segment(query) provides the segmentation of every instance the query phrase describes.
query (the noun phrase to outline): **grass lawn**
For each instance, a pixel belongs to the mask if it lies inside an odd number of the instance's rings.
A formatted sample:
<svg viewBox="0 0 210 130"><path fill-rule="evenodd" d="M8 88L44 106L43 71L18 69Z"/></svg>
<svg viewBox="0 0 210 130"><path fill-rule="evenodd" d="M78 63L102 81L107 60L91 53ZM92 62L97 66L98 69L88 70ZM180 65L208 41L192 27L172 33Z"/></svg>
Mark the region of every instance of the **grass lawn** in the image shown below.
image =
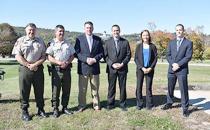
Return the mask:
<svg viewBox="0 0 210 130"><path fill-rule="evenodd" d="M0 81L0 92L2 96L0 100L0 129L9 129L52 130L60 130L58 129L66 130L70 129L75 130L88 129L101 130L121 130L139 129L148 130L163 130L167 129L174 130L180 130L185 129L182 123L171 118L171 116L166 114L163 115L153 114L161 111L159 106L165 103L165 93L162 88L165 88L167 84L167 71L168 65L157 65L154 79L154 83L153 87L154 91L154 100L156 107L155 109L150 111L145 109L139 111L135 109L135 95L136 77L135 64L129 64L129 70L127 82L128 108L129 107L127 112L121 111L118 107L119 92L117 87L117 91L116 100L117 98L116 107L114 110L108 111L103 108L106 106L107 88L107 76L105 72L105 64L101 64L100 86L100 90L99 92L101 101L102 109L100 112L95 112L92 108L91 99L90 88L88 88L87 98L88 108L84 112L80 113L76 113L72 116L62 115L56 119L51 116L52 109L51 104L51 81L47 71L47 66L44 70L45 74L45 91L44 95L45 99L45 110L51 117L45 119L41 119L35 115L37 112L36 105L33 99L34 99L33 88L31 94L31 98L29 112L33 117L32 121L28 122L24 122L20 119L21 113L19 99L18 72L18 64L0 64L0 68L4 68L6 72L5 79L2 81ZM204 67L190 66L189 83L191 85L210 85L210 67ZM78 76L76 70L76 64L73 64L72 73L72 79L71 94L69 104L69 106L73 111L77 109L78 101L77 102L78 92Z"/></svg>

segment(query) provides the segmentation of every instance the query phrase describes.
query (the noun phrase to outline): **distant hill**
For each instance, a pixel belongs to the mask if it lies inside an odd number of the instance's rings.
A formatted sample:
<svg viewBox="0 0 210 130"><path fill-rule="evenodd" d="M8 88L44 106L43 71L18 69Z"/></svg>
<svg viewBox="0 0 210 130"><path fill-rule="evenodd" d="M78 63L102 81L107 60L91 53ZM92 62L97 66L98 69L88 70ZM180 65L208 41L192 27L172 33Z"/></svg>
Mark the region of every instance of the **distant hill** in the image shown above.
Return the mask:
<svg viewBox="0 0 210 130"><path fill-rule="evenodd" d="M38 28L37 32L37 36L42 38L45 42L46 43L50 42L54 37L54 31L55 30L51 29ZM65 31L65 39L70 41L71 43L75 43L75 40L78 35L83 34L80 32L73 32ZM25 28L23 27L14 27L14 28L18 35L20 37L24 35L25 35Z"/></svg>
<svg viewBox="0 0 210 130"><path fill-rule="evenodd" d="M45 42L46 44L52 40L54 36L54 29L50 29L38 28L38 30L37 35L42 38ZM84 32L75 32L65 31L65 39L70 41L73 45L75 42L76 37L82 34ZM140 38L139 35L141 34L137 33L133 33L135 34L129 34L123 35L121 36L125 38L131 43L138 43ZM19 37L25 35L25 28L23 27L14 27L14 28L17 33ZM99 36L104 40L105 40L110 37L110 34L97 33L93 33L98 36ZM210 35L204 35L204 40L206 44L206 45L210 46Z"/></svg>
<svg viewBox="0 0 210 130"><path fill-rule="evenodd" d="M37 36L42 38L45 42L46 43L50 42L54 37L54 29L50 29L38 28L37 32ZM65 31L65 39L70 41L73 45L75 42L76 37L82 34L84 32L75 32ZM122 37L124 37L130 41L137 42L139 39L139 34L131 34L127 35L123 35ZM15 27L14 25L14 28L19 37L20 37L24 35L25 35L25 28L23 27ZM103 40L107 40L110 36L110 34L94 33L95 35L100 36Z"/></svg>
<svg viewBox="0 0 210 130"><path fill-rule="evenodd" d="M13 26L14 38L16 39L10 40L6 40L5 39L6 38L12 38L12 36L10 36L11 30L9 30L11 27L6 30L6 29L3 28L6 26L11 26L7 24L2 24L2 27L0 28L1 40L0 38L0 42L2 45L0 48L0 52L2 56L9 55L11 54L11 51L17 38L25 35L25 28L23 27L17 27ZM169 41L174 38L174 34L169 32L159 30L155 31L151 31L152 41L156 45L159 53L159 57L164 58L166 53L166 48ZM204 47L210 47L210 35L196 33L195 36L193 31L186 33L186 36L191 38L192 39L195 46L193 49L197 51L196 56L200 54L202 54L201 56L203 57L204 52L205 50L205 55L204 57L210 57L210 49L205 49L201 48L199 52L197 47L203 47L203 45L205 45ZM121 36L128 40L130 44L131 52L132 56L134 56L135 49L137 43L140 43L140 33L132 33L134 34L129 34L123 35ZM54 29L37 28L37 35L43 39L46 44L50 42L54 37ZM84 33L82 32L75 32L65 31L65 39L69 41L74 45L75 43L76 37ZM106 40L111 37L111 34L106 34L105 30L103 33L93 33L96 35L101 37L103 41L107 41Z"/></svg>

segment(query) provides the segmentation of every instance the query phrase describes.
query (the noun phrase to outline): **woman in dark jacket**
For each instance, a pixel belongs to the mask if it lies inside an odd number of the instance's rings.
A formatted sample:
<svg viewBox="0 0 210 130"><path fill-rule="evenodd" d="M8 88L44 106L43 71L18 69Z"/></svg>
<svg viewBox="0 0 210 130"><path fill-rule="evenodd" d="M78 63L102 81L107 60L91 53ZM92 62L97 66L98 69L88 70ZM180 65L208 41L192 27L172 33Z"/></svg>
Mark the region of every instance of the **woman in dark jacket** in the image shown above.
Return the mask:
<svg viewBox="0 0 210 130"><path fill-rule="evenodd" d="M141 39L141 44L138 44L136 48L134 62L135 60L136 65L137 83L136 91L137 109L140 110L143 108L143 102L142 89L144 78L145 76L146 80L146 108L148 109L152 109L153 105L152 96L152 85L154 73L154 71L157 61L157 50L156 46L152 43L151 42L151 38L150 34L148 30L143 30L140 35Z"/></svg>

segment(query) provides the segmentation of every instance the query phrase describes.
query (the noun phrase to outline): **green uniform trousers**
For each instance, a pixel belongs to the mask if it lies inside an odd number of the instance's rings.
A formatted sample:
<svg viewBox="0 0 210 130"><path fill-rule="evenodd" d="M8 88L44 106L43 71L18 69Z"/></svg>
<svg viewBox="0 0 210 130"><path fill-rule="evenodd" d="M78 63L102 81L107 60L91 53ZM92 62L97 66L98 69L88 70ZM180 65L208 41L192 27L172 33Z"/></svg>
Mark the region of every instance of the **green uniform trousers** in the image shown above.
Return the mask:
<svg viewBox="0 0 210 130"><path fill-rule="evenodd" d="M52 98L51 103L52 101L52 107L57 108L58 108L60 101L59 96L60 98L60 91L62 87L62 97L61 104L63 107L67 107L68 105L70 95L71 83L71 70L69 65L66 69L62 69L58 66L56 66L52 65L52 80L51 78L52 86Z"/></svg>
<svg viewBox="0 0 210 130"><path fill-rule="evenodd" d="M27 109L29 106L29 101L31 86L32 84L34 88L34 92L36 104L38 108L42 109L44 106L44 100L43 96L44 92L44 80L43 65L38 66L38 70L36 71L32 71L26 67L21 65L20 64L19 71L19 82L20 96L21 108L23 109Z"/></svg>

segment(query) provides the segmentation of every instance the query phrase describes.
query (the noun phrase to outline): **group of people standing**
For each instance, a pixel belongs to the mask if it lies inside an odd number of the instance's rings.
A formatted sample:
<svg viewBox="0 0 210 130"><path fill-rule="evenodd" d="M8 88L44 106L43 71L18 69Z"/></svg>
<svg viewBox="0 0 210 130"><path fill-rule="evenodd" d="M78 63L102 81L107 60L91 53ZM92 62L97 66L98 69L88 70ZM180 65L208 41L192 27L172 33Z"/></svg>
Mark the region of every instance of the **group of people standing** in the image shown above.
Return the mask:
<svg viewBox="0 0 210 130"><path fill-rule="evenodd" d="M64 39L64 26L58 24L55 28L55 38L46 46L42 39L35 36L36 32L36 24L30 23L25 27L26 35L18 39L13 49L12 53L20 64L19 69L19 79L20 97L22 113L22 120L27 121L31 120L28 110L31 85L33 85L35 98L38 110L37 116L38 115L45 118L47 115L44 109L44 100L43 96L44 92L44 76L42 63L47 59L50 61L52 74L51 78L52 88L52 98L53 116L57 118L60 114L59 110L60 98L60 91L62 90L61 102L62 108L62 113L69 115L74 114L68 108L71 86L71 72L72 62L75 57L78 59L78 66L77 70L79 78L78 79L79 92L78 97L78 112L84 111L86 107L86 96L88 83L90 84L93 103L93 108L96 112L101 110L99 93L100 79L100 61L103 57L107 64L106 71L108 75L108 81L107 110L112 110L115 106L116 84L118 78L120 94L120 107L123 111L127 111L126 98L127 100L126 89L126 84L128 69L128 64L131 58L131 52L128 40L125 39L120 36L120 29L119 25L113 25L111 29L112 33L112 37L106 41L104 47L101 38L93 34L94 27L92 22L88 21L84 23L84 33L76 38L76 42L74 47L70 42ZM168 78L168 88L167 103L161 108L164 110L171 108L173 103L173 93L177 78L178 79L181 92L181 99L184 117L189 115L188 106L189 106L188 87L187 79L188 69L188 63L192 56L192 42L188 40L184 37L184 27L181 23L176 26L176 36L175 40L171 41L168 46L167 59L169 63ZM141 43L136 46L136 48L134 60L136 64L136 87L136 108L140 111L143 107L143 98L142 91L144 76L146 79L146 108L150 110L154 106L152 96L152 85L155 67L157 62L157 48L152 42L149 30L143 30L140 35Z"/></svg>

